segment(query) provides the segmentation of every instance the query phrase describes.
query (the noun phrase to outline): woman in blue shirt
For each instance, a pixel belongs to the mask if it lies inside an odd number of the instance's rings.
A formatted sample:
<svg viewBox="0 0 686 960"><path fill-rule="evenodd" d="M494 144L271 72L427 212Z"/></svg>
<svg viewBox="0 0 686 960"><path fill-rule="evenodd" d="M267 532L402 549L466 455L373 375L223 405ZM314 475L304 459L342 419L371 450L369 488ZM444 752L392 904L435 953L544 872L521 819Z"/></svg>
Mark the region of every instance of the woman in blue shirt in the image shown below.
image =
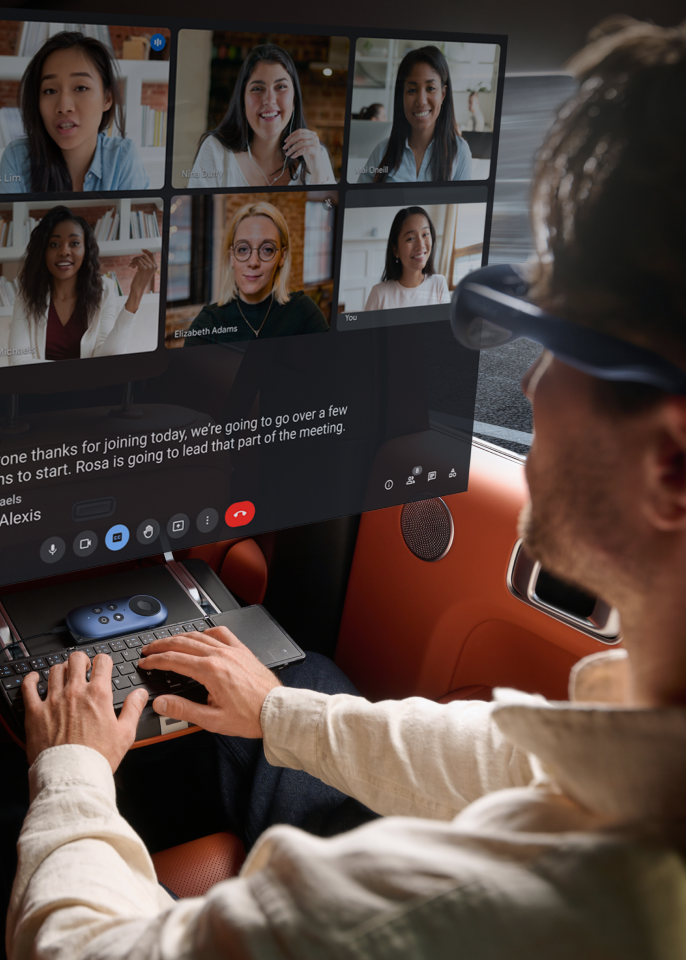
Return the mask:
<svg viewBox="0 0 686 960"><path fill-rule="evenodd" d="M455 117L450 72L445 56L436 46L428 45L409 52L401 61L395 83L393 122L390 137L378 144L369 158L365 170L358 178L358 183L366 183L467 180L471 179L471 152L467 143L460 137Z"/></svg>
<svg viewBox="0 0 686 960"><path fill-rule="evenodd" d="M20 90L20 102L26 137L10 142L4 152L0 164L0 193L24 193L100 191L148 188L149 180L132 141L125 137L124 113L116 63L111 53L101 42L77 32L64 31L48 39L31 60L22 78ZM108 136L106 130L112 123L122 136Z"/></svg>

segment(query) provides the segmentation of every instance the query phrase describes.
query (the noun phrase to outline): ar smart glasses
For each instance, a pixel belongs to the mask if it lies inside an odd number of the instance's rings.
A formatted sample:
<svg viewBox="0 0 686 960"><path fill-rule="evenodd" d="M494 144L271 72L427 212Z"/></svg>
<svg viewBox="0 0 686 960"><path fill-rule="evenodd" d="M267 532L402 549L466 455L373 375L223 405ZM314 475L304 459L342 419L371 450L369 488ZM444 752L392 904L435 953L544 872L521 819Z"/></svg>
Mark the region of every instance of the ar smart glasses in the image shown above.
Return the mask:
<svg viewBox="0 0 686 960"><path fill-rule="evenodd" d="M600 379L644 383L672 393L686 394L686 373L656 353L625 341L550 315L524 299L530 286L515 265L493 265L472 272L461 281L453 294L451 306L451 325L456 339L465 347L477 350L490 349L523 338L539 343L564 363Z"/></svg>

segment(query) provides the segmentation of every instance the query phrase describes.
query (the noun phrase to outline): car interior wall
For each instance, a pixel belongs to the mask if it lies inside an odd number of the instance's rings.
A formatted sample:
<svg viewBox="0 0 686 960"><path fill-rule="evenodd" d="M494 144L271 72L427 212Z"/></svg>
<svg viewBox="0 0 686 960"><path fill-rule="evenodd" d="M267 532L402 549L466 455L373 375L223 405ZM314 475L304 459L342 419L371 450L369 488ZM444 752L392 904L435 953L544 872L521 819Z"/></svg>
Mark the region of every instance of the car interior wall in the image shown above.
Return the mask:
<svg viewBox="0 0 686 960"><path fill-rule="evenodd" d="M519 601L506 587L506 571L517 537L517 517L527 497L522 460L485 450L474 444L468 492L444 498L453 518L455 533L452 546L445 558L430 564L419 559L405 546L400 527L401 506L362 514L335 660L363 694L373 700L417 695L437 700L464 687L510 686L556 699L565 699L570 667L581 657L607 648L604 644Z"/></svg>
<svg viewBox="0 0 686 960"><path fill-rule="evenodd" d="M227 561L232 548L242 542L238 539L195 548L178 553L177 559L192 558L203 559L218 573L227 587L241 602L261 602L303 649L334 657L359 524L360 516L349 516L260 535L252 539L264 557L267 585L262 602L257 595L245 596L247 590L254 589L256 560L254 551L247 551L233 564Z"/></svg>

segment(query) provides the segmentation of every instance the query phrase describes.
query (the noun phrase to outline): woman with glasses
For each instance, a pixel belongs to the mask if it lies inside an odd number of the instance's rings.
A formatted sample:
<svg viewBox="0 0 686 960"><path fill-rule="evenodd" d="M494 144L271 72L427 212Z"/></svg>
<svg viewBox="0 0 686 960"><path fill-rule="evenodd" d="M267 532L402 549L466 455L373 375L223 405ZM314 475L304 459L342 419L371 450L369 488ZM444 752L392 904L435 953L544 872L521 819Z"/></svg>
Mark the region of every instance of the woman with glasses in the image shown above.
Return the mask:
<svg viewBox="0 0 686 960"><path fill-rule="evenodd" d="M224 242L225 260L225 275L221 297L217 303L205 306L184 335L185 342L190 345L252 340L329 331L328 325L322 311L303 291L289 292L291 253L288 226L281 213L272 204L261 202L242 206L232 218Z"/></svg>

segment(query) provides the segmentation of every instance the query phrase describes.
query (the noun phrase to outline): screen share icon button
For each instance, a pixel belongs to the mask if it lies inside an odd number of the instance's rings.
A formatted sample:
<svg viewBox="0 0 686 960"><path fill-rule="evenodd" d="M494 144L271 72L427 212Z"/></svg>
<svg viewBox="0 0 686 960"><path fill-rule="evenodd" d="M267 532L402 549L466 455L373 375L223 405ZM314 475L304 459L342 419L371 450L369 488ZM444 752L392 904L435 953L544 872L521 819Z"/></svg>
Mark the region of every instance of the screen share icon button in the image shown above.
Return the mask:
<svg viewBox="0 0 686 960"><path fill-rule="evenodd" d="M180 513L173 516L167 523L167 532L169 536L176 539L182 537L188 533L190 528L190 521L187 515Z"/></svg>

